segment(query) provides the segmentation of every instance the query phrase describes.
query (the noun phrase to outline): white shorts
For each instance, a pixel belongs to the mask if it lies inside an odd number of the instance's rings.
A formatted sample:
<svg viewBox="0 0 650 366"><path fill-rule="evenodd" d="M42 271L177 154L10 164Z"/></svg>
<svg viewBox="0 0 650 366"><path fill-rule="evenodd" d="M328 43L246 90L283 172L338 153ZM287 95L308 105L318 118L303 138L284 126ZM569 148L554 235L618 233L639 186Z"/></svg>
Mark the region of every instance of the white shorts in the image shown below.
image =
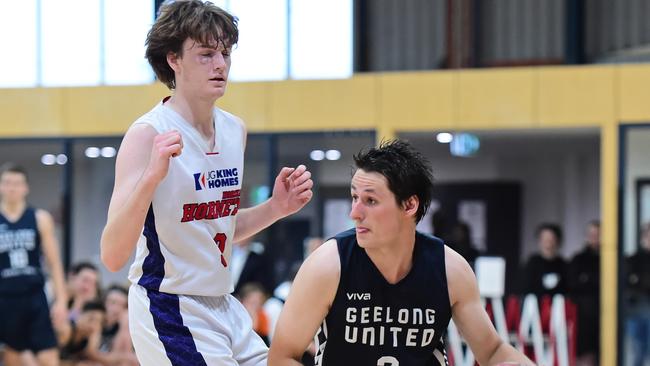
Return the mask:
<svg viewBox="0 0 650 366"><path fill-rule="evenodd" d="M129 328L138 359L143 366L197 366L201 365L214 366L266 366L268 349L260 337L253 331L251 318L239 301L230 295L212 297L177 295L148 290L134 283L130 288L128 304L129 312Z"/></svg>

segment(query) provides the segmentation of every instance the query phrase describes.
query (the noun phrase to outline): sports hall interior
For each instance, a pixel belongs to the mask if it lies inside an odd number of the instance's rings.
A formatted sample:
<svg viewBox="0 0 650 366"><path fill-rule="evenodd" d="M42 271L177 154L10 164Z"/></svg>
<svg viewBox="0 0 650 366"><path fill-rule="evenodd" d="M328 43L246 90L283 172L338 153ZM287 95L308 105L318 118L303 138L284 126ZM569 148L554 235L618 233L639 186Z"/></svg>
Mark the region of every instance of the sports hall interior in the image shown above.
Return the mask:
<svg viewBox="0 0 650 366"><path fill-rule="evenodd" d="M591 220L600 220L600 365L631 365L626 329L625 260L640 249L640 227L650 220L650 63L650 4L643 0L339 0L313 2L311 15L330 10L310 55L325 65L336 63L338 39L326 36L336 28L347 27L348 70L339 75L297 77L292 72L292 53L300 45L289 35L301 25L289 21L278 39L285 45L279 49L263 41L267 48L249 66L285 53L279 76L232 80L217 106L243 118L248 129L244 184L249 205L265 199L277 171L283 166L307 165L314 177L314 199L298 214L272 226L257 237L274 262L274 274L278 283L302 257L305 238L326 237L349 222L344 219L354 153L391 137L407 139L430 160L436 181L434 210L446 205L449 215L473 220L474 243L484 253L506 258L506 292L516 288L523 264L536 249L536 227L543 222L558 223L564 232L560 253L567 261L584 247L585 229ZM18 54L15 61L1 60L0 85L0 163L11 161L26 167L30 175L30 203L53 213L65 268L78 261L89 261L99 266L102 284L126 281L126 269L113 274L102 267L99 257L99 242L113 186L115 158L114 153L130 124L171 92L150 73L138 82L106 82L107 70L77 85L46 80L45 63L47 35L39 36L32 68L35 76L11 84L13 67L26 61ZM255 15L257 21L270 23L277 6L287 19L291 7L305 6L307 0L261 1L254 1L268 16ZM452 152L451 143L437 141L440 132L467 138L461 152ZM60 20L76 22L72 6L89 7L78 0L57 1L66 11ZM220 5L239 10L242 27L248 22L240 0L229 0ZM152 14L161 2L140 0ZM420 227L423 231L433 230L429 214ZM75 54L69 63L79 62L83 54ZM47 2L24 1L43 8ZM87 21L80 21L79 29L92 25ZM116 0L96 1L99 7ZM120 0L121 8L136 6ZM110 34L108 25L98 35ZM247 37L239 38L242 50ZM106 46L97 58L106 57ZM75 47L90 47L85 41Z"/></svg>

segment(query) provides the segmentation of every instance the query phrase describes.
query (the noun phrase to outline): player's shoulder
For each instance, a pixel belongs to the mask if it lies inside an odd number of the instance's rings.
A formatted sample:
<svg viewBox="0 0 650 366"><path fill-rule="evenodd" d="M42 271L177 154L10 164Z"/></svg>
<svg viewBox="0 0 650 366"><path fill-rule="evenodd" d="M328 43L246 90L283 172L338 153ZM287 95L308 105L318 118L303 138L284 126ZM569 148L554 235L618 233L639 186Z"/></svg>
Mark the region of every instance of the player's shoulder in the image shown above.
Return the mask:
<svg viewBox="0 0 650 366"><path fill-rule="evenodd" d="M45 209L37 208L32 208L36 221L37 225L41 228L44 224L47 228L47 226L53 225L54 219L53 221L53 216L47 211Z"/></svg>
<svg viewBox="0 0 650 366"><path fill-rule="evenodd" d="M336 239L333 238L328 240L307 257L303 265L305 271L316 272L320 275L328 276L340 274L340 268L339 253Z"/></svg>

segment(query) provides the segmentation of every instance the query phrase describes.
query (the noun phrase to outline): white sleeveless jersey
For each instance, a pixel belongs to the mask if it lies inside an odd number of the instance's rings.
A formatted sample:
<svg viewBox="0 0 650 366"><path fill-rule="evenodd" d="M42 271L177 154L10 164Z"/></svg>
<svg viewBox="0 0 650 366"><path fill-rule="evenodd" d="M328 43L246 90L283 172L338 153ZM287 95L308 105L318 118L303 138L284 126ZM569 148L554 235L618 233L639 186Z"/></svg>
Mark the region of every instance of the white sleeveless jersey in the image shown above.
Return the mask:
<svg viewBox="0 0 650 366"><path fill-rule="evenodd" d="M181 133L183 141L182 155L171 159L168 174L157 187L137 247L135 260L130 269L129 278L132 283L140 285L150 290L183 295L216 296L227 294L233 291L230 275L229 264L242 183L245 133L243 125L237 117L215 107L214 111L215 131L215 146L212 152L197 130L172 109L161 103L139 119L133 124L149 124L160 133L175 129Z"/></svg>

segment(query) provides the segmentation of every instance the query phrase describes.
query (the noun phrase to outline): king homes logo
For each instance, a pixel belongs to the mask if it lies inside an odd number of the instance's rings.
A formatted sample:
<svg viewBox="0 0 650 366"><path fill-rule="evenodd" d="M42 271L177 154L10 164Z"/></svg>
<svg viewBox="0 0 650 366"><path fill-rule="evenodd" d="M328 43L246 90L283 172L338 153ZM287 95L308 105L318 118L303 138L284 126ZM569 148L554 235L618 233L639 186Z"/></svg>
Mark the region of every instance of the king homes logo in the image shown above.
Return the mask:
<svg viewBox="0 0 650 366"><path fill-rule="evenodd" d="M235 186L239 185L238 168L228 168L224 169L214 170L193 174L195 187L195 191L199 191L205 189L209 189Z"/></svg>

